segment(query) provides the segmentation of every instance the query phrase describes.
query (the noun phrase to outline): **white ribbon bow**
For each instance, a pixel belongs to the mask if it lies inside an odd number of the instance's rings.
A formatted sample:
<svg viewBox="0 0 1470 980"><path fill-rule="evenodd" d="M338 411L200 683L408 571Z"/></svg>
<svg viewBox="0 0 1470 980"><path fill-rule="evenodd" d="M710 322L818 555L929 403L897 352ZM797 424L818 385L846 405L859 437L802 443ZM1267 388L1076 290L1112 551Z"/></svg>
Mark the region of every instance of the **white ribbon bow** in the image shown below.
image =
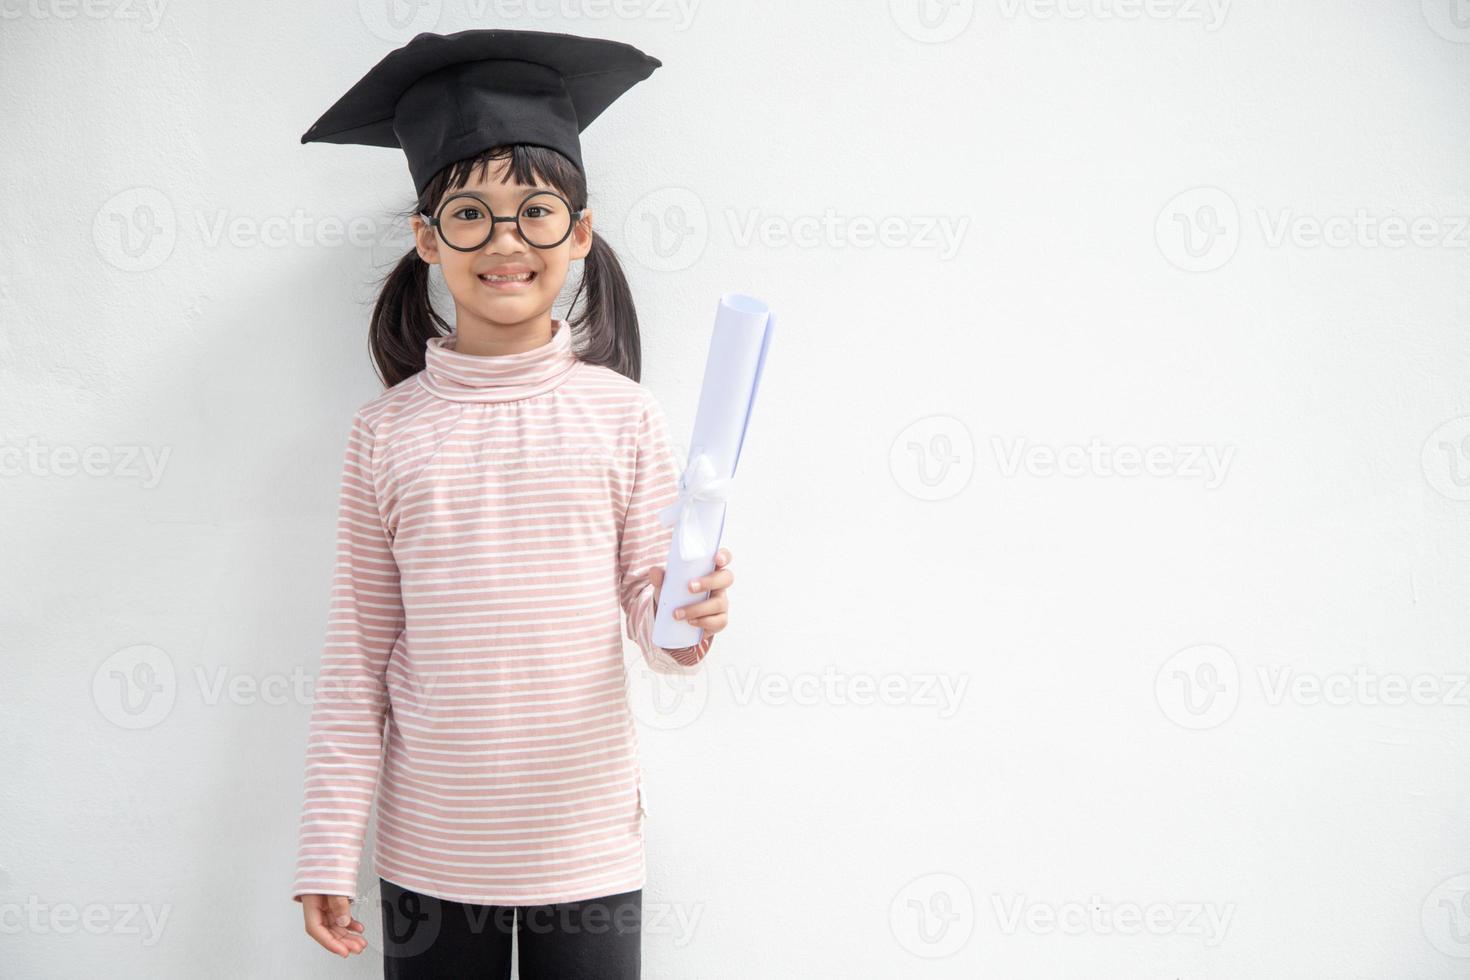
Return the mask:
<svg viewBox="0 0 1470 980"><path fill-rule="evenodd" d="M718 478L712 463L705 454L700 453L691 459L680 480L679 501L660 510L658 516L661 523L667 527L677 522L676 534L679 546L681 560L690 561L706 553L707 547L696 514L694 502L727 501L733 478Z"/></svg>

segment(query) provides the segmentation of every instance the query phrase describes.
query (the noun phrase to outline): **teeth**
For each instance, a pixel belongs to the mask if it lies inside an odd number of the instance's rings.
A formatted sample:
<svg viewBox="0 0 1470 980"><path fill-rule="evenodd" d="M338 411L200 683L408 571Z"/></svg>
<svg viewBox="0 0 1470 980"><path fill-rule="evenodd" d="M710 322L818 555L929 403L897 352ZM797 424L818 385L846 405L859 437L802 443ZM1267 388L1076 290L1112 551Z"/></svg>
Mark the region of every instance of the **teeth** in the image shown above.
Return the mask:
<svg viewBox="0 0 1470 980"><path fill-rule="evenodd" d="M534 273L527 273L512 275L484 275L479 278L489 282L510 282L529 281Z"/></svg>

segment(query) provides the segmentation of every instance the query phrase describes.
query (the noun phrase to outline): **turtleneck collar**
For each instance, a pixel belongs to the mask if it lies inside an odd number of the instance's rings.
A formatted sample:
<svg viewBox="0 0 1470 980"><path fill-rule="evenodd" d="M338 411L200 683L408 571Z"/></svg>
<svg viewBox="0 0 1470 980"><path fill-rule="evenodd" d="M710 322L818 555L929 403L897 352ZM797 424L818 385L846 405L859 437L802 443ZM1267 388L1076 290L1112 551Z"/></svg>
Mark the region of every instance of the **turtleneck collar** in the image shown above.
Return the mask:
<svg viewBox="0 0 1470 980"><path fill-rule="evenodd" d="M474 355L455 350L458 338L457 330L445 335L428 338L425 349L425 369L420 376L422 384L431 392L441 397L457 401L500 402L517 400L549 391L564 382L581 362L571 349L571 330L566 320L552 319L553 333L549 342L529 351L502 355Z"/></svg>

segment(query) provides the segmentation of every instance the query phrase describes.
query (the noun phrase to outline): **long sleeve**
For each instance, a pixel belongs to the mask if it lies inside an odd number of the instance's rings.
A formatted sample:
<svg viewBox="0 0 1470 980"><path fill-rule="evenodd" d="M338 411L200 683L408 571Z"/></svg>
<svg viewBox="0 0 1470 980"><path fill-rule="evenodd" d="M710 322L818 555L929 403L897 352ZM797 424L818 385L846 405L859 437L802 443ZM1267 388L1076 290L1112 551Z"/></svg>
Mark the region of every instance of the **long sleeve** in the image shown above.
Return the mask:
<svg viewBox="0 0 1470 980"><path fill-rule="evenodd" d="M357 870L380 768L384 720L388 702L385 674L390 656L404 628L404 614L399 575L377 501L372 469L374 434L359 412L352 421L341 477L336 536L336 554L325 644L315 689L306 754L305 790L293 898L309 893L356 896Z"/></svg>
<svg viewBox="0 0 1470 980"><path fill-rule="evenodd" d="M706 630L698 644L670 650L654 645L652 638L656 596L649 572L666 560L674 529L661 524L658 512L678 499L678 469L663 410L651 394L647 395L637 437L634 482L620 531L619 546L620 600L627 619L627 636L638 644L649 667L658 673L687 674L698 671L714 637Z"/></svg>

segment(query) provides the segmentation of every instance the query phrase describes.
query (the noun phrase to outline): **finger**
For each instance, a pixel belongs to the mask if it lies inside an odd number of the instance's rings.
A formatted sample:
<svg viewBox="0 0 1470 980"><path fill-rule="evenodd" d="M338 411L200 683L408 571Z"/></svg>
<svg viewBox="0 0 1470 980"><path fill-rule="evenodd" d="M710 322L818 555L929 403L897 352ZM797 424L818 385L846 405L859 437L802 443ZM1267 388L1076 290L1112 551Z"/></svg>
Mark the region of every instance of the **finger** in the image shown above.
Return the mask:
<svg viewBox="0 0 1470 980"><path fill-rule="evenodd" d="M694 626L708 633L718 633L727 627L728 617L725 613L719 613L691 621L690 625Z"/></svg>
<svg viewBox="0 0 1470 980"><path fill-rule="evenodd" d="M352 920L349 897L334 895L327 898L328 912L327 921L334 926L346 927Z"/></svg>
<svg viewBox="0 0 1470 980"><path fill-rule="evenodd" d="M363 952L367 945L365 937L357 932L350 932L337 928L336 938L348 948L351 953L355 954Z"/></svg>
<svg viewBox="0 0 1470 980"><path fill-rule="evenodd" d="M727 565L731 562L732 558L731 552L726 548L722 547L717 553L715 560L715 564L717 568Z"/></svg>
<svg viewBox="0 0 1470 980"><path fill-rule="evenodd" d="M690 580L688 587L691 592L710 591L722 591L732 585L734 580L733 569L723 569L711 573L707 575Z"/></svg>
<svg viewBox="0 0 1470 980"><path fill-rule="evenodd" d="M681 619L692 622L699 619L719 613L727 613L729 606L729 599L723 596L714 596L710 598L681 607L674 612L675 619Z"/></svg>
<svg viewBox="0 0 1470 980"><path fill-rule="evenodd" d="M364 937L355 933L345 933L338 928L333 937L352 955L361 953L366 947L367 943Z"/></svg>

